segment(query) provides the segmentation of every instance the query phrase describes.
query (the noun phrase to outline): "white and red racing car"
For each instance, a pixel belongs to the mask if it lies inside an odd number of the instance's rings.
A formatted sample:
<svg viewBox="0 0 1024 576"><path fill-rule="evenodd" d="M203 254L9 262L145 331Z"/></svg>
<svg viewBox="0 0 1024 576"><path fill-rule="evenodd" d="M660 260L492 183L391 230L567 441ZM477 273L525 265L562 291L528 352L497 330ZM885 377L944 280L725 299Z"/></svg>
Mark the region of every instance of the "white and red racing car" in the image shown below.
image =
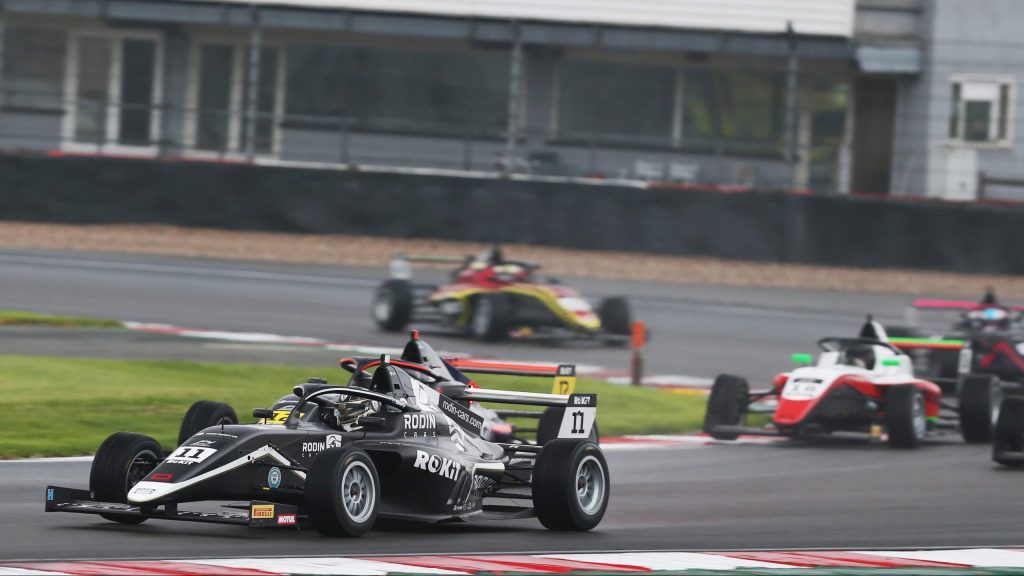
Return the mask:
<svg viewBox="0 0 1024 576"><path fill-rule="evenodd" d="M898 447L916 448L928 433L939 428L942 408L958 411L960 431L969 442L987 442L991 440L993 425L998 415L998 390L993 390L988 381L967 381L961 388L959 406L942 405L942 390L934 382L914 377L912 359L890 342L884 328L869 317L857 338L833 337L820 340L821 353L816 365L809 354L794 354L793 361L801 367L777 375L768 390L751 391L746 380L738 376L720 375L714 382L704 421L704 431L717 439L732 440L743 434L774 435L793 437L809 437L841 432L864 433L879 440L887 435L889 444ZM750 412L770 413L770 422L764 428L745 425Z"/></svg>

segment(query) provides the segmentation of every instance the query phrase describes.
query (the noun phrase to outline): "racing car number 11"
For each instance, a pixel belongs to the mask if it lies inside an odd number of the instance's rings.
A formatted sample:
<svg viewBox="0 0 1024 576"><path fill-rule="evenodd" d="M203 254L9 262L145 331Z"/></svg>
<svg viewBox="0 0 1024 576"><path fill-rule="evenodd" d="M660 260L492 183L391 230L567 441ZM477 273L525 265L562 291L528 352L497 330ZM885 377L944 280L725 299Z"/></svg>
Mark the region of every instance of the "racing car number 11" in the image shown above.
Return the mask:
<svg viewBox="0 0 1024 576"><path fill-rule="evenodd" d="M588 438L596 419L597 394L572 394L569 398L561 423L558 438Z"/></svg>

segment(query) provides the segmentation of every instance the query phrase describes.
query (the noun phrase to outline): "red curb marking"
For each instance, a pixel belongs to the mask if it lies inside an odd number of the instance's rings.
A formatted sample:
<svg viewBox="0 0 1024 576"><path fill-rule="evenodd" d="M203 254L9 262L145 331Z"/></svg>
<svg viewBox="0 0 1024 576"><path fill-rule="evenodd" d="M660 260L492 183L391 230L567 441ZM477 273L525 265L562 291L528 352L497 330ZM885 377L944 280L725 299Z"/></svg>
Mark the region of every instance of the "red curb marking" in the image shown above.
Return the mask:
<svg viewBox="0 0 1024 576"><path fill-rule="evenodd" d="M798 567L814 568L819 567L876 567L889 568L912 567L928 567L961 568L969 565L951 563L878 556L853 552L834 551L818 552L781 551L777 552L736 552L714 553L721 555L741 559L754 560L784 564L788 564Z"/></svg>
<svg viewBox="0 0 1024 576"><path fill-rule="evenodd" d="M142 561L108 562L93 561L83 562L68 561L66 562L33 562L1 565L3 566L43 571L58 572L82 576L149 576L153 575L182 576L197 576L201 575L220 576L257 576L280 575L281 573L254 569L225 567L214 565L207 565L166 561Z"/></svg>
<svg viewBox="0 0 1024 576"><path fill-rule="evenodd" d="M600 570L626 572L650 572L648 568L635 566L585 562L548 558L508 555L499 555L495 556L416 556L370 557L361 559L422 567L474 572L482 571L495 573L518 572L553 573L565 573L582 570Z"/></svg>

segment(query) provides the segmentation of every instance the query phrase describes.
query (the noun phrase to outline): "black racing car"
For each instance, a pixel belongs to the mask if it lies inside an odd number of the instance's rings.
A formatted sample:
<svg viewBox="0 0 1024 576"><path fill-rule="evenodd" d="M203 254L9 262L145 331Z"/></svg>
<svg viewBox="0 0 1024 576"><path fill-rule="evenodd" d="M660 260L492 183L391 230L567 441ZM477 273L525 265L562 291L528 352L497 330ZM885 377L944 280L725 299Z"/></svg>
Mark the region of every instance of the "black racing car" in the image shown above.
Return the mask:
<svg viewBox="0 0 1024 576"><path fill-rule="evenodd" d="M435 376L394 362L384 355L365 387L353 384L341 387L314 380L293 388L297 400L282 424L219 425L202 430L169 454L151 437L125 432L112 435L100 447L93 461L88 490L48 486L45 511L97 514L116 522L133 525L151 518L260 526L311 527L326 536L359 536L372 528L377 517L430 522L452 520L537 518L550 530L590 530L599 524L607 507L610 485L608 467L600 447L588 438L596 417L596 395L557 395L501 391L446 384L442 394L428 384ZM480 436L484 422L468 405L480 401L565 408L557 439L542 446L488 442ZM199 501L243 501L216 512L186 511L178 505ZM255 409L254 417L272 419L272 409Z"/></svg>
<svg viewBox="0 0 1024 576"><path fill-rule="evenodd" d="M553 389L564 395L572 392L563 385L575 381L575 365L534 365L522 363L512 365L455 358L444 360L420 335L418 330L412 330L401 356L392 363L411 370L424 373L430 377L421 379L429 386L443 393L447 385L477 387L476 383L465 374L475 373L498 374L514 376L552 377L556 384ZM548 407L544 411L494 410L473 401L468 408L484 421L481 438L492 442L520 443L531 442L542 445L557 436L564 409L557 407ZM214 401L202 400L194 403L186 413L179 428L178 445L183 444L196 433L210 426L240 423L235 411L230 405ZM380 362L376 359L363 359L343 358L338 364L352 374L348 385L368 387L371 372ZM298 400L292 393L282 397L271 406L272 415L263 419L265 423L283 423ZM508 418L538 419L536 428L520 428ZM599 444L596 422L590 438Z"/></svg>

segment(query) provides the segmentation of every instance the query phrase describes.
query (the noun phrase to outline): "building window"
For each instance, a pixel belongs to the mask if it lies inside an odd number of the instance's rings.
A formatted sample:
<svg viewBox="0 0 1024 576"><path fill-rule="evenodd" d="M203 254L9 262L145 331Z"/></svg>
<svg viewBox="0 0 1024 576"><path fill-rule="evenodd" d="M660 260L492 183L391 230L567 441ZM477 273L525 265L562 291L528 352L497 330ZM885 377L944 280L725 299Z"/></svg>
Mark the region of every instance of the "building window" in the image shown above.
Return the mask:
<svg viewBox="0 0 1024 576"><path fill-rule="evenodd" d="M567 61L562 64L559 79L558 114L558 134L561 139L601 143L611 143L667 146L671 144L675 82L675 68L669 67L607 62Z"/></svg>
<svg viewBox="0 0 1024 576"><path fill-rule="evenodd" d="M250 48L247 43L202 43L196 46L193 56L193 80L194 94L192 98L189 145L194 150L220 154L243 154L248 150L250 125L249 116L249 96ZM252 150L258 154L269 155L275 152L280 113L279 98L279 68L284 63L278 46L261 46L259 56L259 74L256 95L255 137Z"/></svg>
<svg viewBox="0 0 1024 576"><path fill-rule="evenodd" d="M779 146L784 134L785 78L783 73L733 69L714 69L694 68L685 70L683 108L683 147L690 149L740 154L774 154L779 152Z"/></svg>
<svg viewBox="0 0 1024 576"><path fill-rule="evenodd" d="M1013 85L1012 80L1005 78L962 77L953 79L951 87L951 111L949 127L949 139L971 145L983 145L1010 146L1012 141L1012 117Z"/></svg>
<svg viewBox="0 0 1024 576"><path fill-rule="evenodd" d="M290 120L331 130L347 125L358 130L403 132L460 136L499 136L506 130L509 64L507 53L476 52L472 53L415 51L398 49L292 44L287 47L287 112Z"/></svg>
<svg viewBox="0 0 1024 576"><path fill-rule="evenodd" d="M66 35L63 31L12 27L4 30L3 77L0 81L0 99L5 106L59 110L63 109L63 83L65 71Z"/></svg>
<svg viewBox="0 0 1024 576"><path fill-rule="evenodd" d="M65 79L65 87L68 113L65 117L64 139L67 147L95 149L107 147L145 148L155 150L159 137L159 89L160 45L157 36L107 33L74 35L69 42L70 53Z"/></svg>

